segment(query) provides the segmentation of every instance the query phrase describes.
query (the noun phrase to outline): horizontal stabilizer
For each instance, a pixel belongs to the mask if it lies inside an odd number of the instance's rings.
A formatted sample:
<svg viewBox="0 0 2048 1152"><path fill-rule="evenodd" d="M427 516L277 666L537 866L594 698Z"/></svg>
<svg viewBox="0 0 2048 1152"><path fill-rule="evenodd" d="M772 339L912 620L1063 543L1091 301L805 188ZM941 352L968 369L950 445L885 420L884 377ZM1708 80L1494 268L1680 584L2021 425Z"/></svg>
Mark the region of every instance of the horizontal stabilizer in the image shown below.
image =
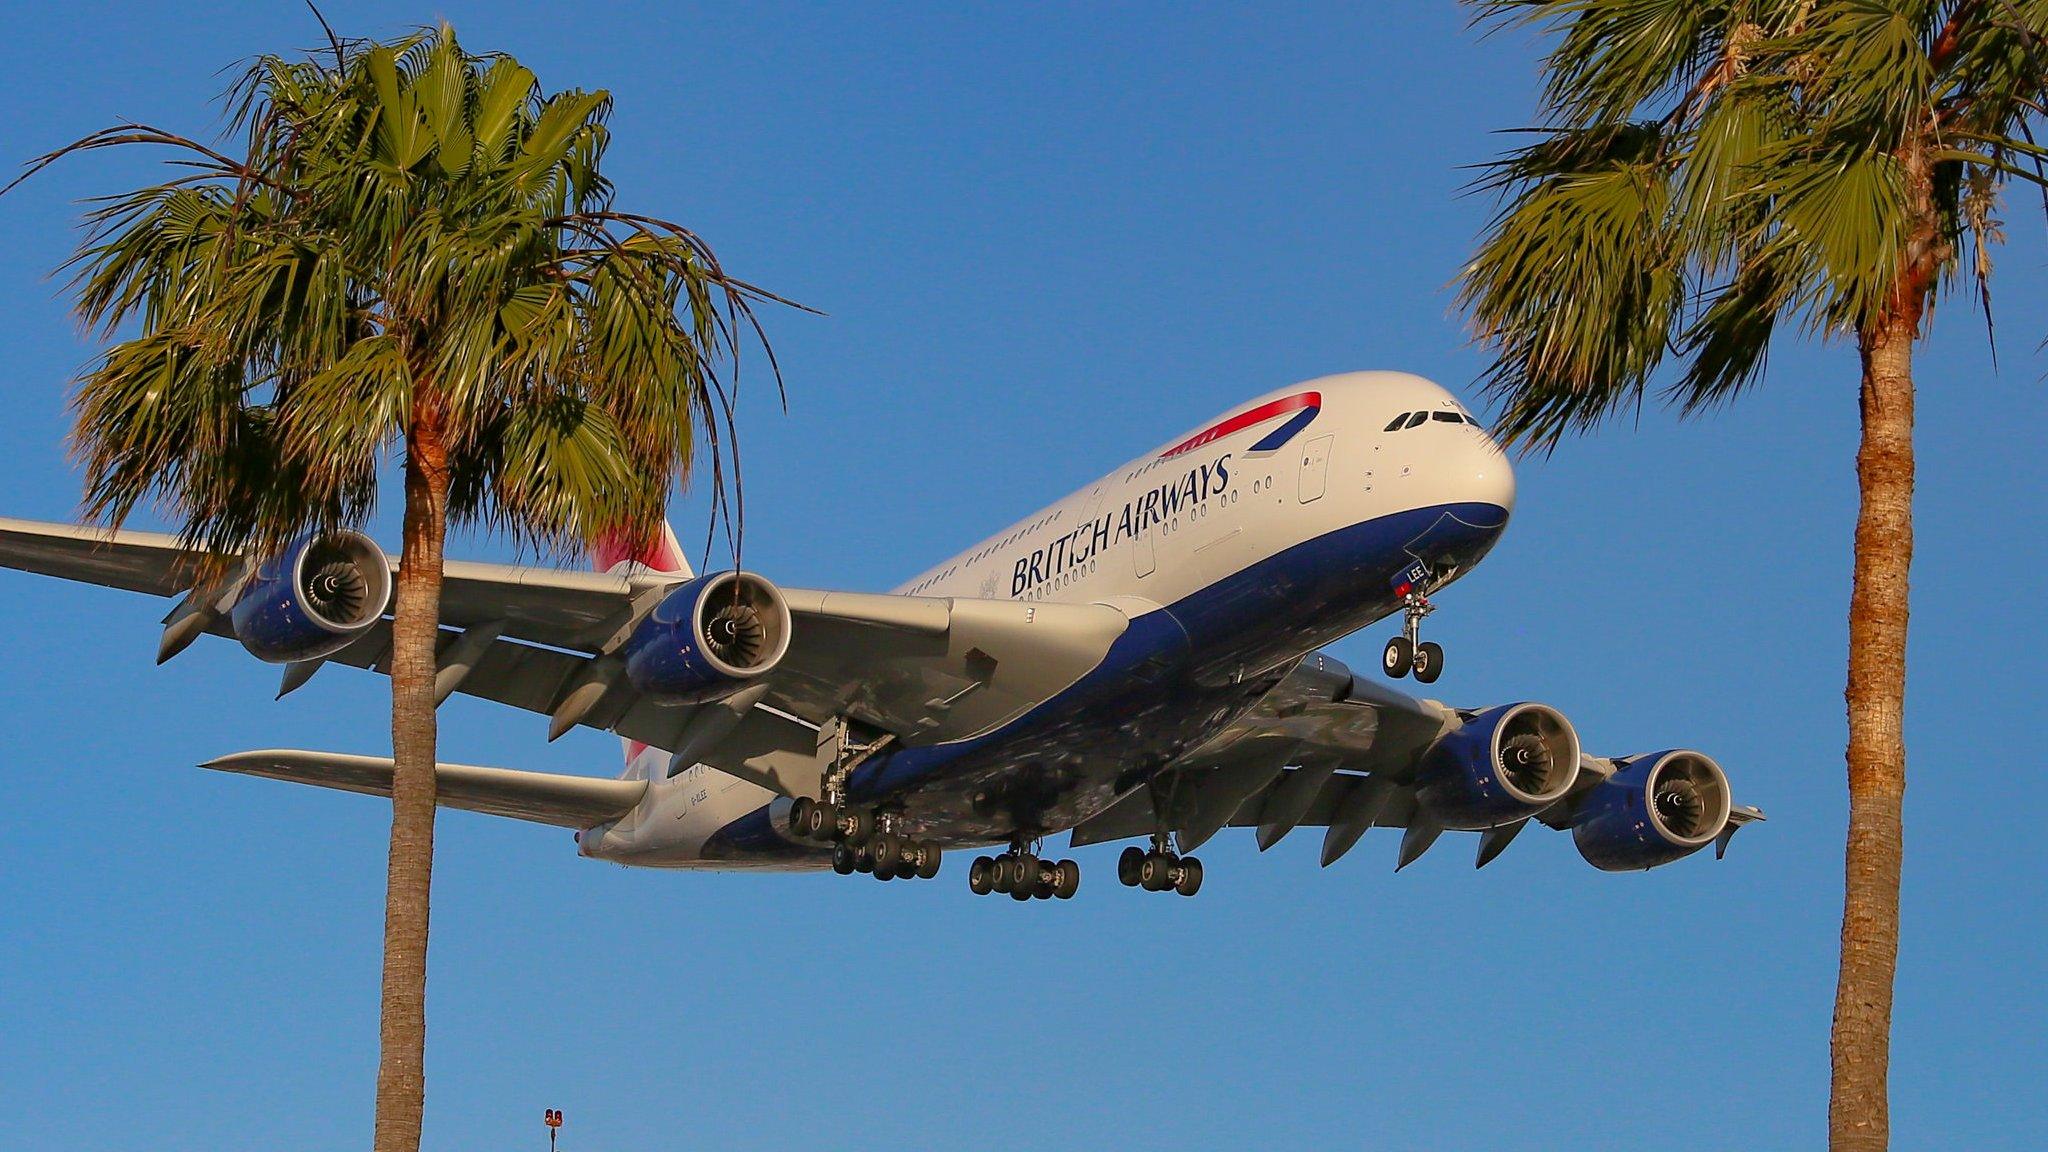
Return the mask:
<svg viewBox="0 0 2048 1152"><path fill-rule="evenodd" d="M578 829L588 828L624 815L639 802L647 786L644 780L609 779L444 763L436 766L439 805ZM380 796L390 795L393 766L392 758L303 750L275 749L236 753L206 762L202 767Z"/></svg>

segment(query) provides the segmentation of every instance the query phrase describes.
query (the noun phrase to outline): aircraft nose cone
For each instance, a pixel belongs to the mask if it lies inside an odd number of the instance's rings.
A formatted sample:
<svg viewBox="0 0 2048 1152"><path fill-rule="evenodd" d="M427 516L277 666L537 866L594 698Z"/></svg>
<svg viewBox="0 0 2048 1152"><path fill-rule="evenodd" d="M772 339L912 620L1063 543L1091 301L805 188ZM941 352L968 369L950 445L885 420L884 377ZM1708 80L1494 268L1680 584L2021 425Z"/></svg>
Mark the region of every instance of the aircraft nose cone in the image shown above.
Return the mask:
<svg viewBox="0 0 2048 1152"><path fill-rule="evenodd" d="M1490 437L1474 429L1470 447L1460 455L1455 467L1459 473L1455 481L1466 500L1498 507L1504 514L1513 512L1516 494L1516 482L1508 454Z"/></svg>

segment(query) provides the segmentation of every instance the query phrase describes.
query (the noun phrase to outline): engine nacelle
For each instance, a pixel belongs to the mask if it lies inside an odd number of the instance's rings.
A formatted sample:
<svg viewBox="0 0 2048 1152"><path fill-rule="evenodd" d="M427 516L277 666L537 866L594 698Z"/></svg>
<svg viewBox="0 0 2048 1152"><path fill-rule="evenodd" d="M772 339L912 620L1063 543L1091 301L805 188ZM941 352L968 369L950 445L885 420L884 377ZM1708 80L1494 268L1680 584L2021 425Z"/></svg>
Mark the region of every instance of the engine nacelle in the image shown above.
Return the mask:
<svg viewBox="0 0 2048 1152"><path fill-rule="evenodd" d="M1573 839L1584 860L1605 871L1644 870L1679 860L1713 841L1727 824L1731 809L1731 793L1725 773L1713 759L1690 750L1672 750L1624 759L1612 776L1586 794L1573 818Z"/></svg>
<svg viewBox="0 0 2048 1152"><path fill-rule="evenodd" d="M1478 830L1500 826L1532 815L1565 796L1576 778L1581 749L1574 729L1558 711L1541 704L1521 703L1488 709L1467 720L1462 727L1438 739L1423 755L1416 779L1417 799L1445 829Z"/></svg>
<svg viewBox="0 0 2048 1152"><path fill-rule="evenodd" d="M751 573L724 572L692 579L674 588L636 628L624 646L626 678L646 696L673 702L702 702L728 696L750 680L774 669L788 648L792 622L787 603L772 583Z"/></svg>
<svg viewBox="0 0 2048 1152"><path fill-rule="evenodd" d="M393 576L385 554L370 538L350 530L304 536L275 556L260 562L243 586L228 615L234 634L254 656L274 664L322 658L341 650L375 625L383 614L390 597Z"/></svg>

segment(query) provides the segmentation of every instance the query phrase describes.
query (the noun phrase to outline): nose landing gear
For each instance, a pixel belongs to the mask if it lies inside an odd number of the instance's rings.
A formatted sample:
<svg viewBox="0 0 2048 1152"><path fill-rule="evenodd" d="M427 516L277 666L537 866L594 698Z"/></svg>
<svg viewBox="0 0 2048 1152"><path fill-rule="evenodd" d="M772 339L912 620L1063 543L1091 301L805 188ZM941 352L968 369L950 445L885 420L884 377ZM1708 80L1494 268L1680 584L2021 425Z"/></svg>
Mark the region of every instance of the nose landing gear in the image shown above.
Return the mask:
<svg viewBox="0 0 2048 1152"><path fill-rule="evenodd" d="M1420 683L1433 683L1440 677L1444 662L1444 652L1439 644L1419 641L1421 620L1436 609L1420 590L1412 585L1403 585L1407 590L1402 593L1403 613L1403 634L1389 640L1383 652L1383 669L1389 676L1397 679L1412 674Z"/></svg>

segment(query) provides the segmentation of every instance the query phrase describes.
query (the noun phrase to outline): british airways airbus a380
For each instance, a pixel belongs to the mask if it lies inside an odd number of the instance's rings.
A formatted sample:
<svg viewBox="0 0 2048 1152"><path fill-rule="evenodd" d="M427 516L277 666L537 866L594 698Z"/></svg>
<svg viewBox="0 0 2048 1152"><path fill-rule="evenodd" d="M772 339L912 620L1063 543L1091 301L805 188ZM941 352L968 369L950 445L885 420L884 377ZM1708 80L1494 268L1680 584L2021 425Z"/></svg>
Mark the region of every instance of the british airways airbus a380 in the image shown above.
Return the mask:
<svg viewBox="0 0 2048 1152"><path fill-rule="evenodd" d="M649 867L822 869L930 879L946 850L1000 845L968 869L973 892L1068 898L1080 885L1078 865L1039 859L1040 839L1071 830L1073 845L1145 837L1118 861L1124 885L1193 895L1204 874L1190 852L1227 825L1255 826L1261 850L1302 825L1323 827L1326 866L1375 826L1401 828L1398 869L1452 830L1478 832L1477 863L1491 862L1531 820L1569 832L1586 861L1608 872L1658 867L1728 838L1762 813L1733 804L1726 774L1708 755L1680 748L1612 758L1583 754L1574 727L1552 707L1524 702L1469 710L1404 695L1317 650L1396 612L1405 626L1384 648L1384 674L1434 682L1445 655L1418 635L1432 595L1482 560L1508 524L1516 485L1505 453L1447 391L1415 375L1372 371L1321 378L1256 399L1132 462L887 594L785 589L750 571L693 576L670 535L636 555L599 555L600 573L448 563L439 686L550 716L550 739L579 724L619 733L628 743L624 776L606 779L449 764L438 766L441 804L574 828L582 856ZM165 536L0 520L0 566L182 599L166 620L159 663L207 632L238 639L257 657L285 665L286 692L327 662L386 671L392 579L387 554L353 532L309 538L208 587L187 587L192 558ZM225 756L206 767L387 795L389 758L271 749Z"/></svg>

